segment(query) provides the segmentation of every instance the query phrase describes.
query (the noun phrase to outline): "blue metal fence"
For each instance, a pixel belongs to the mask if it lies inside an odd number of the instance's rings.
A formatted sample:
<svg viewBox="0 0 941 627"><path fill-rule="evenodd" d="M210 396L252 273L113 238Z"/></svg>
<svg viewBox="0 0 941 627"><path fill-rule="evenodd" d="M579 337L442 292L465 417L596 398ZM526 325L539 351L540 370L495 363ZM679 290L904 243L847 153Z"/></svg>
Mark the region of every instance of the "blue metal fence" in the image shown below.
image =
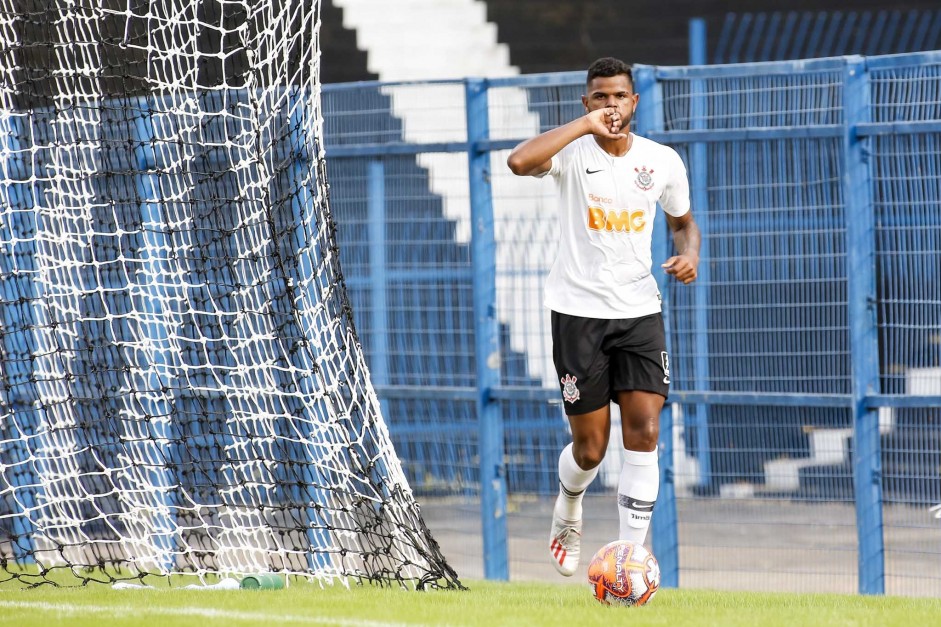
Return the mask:
<svg viewBox="0 0 941 627"><path fill-rule="evenodd" d="M636 67L635 81L641 99L634 131L676 147L689 168L694 210L704 234L700 279L689 288L660 277L674 368L674 387L661 421L662 486L651 539L668 585L941 594L941 527L927 512L941 494L941 52L904 55L704 67ZM397 450L435 534L461 572L502 579L549 571L543 556L558 453L568 439L551 357L542 287L558 241L552 185L508 173L506 152L521 140L580 115L583 72L494 79L325 86L323 93L330 192L343 264L357 325ZM57 346L96 387L75 402L93 404L74 444L93 452L112 423L95 413L100 389L114 406L128 401L121 359L110 347L130 330L102 324L99 309L127 308L122 276L110 267L147 221L153 182L142 176L93 179L102 229L93 240L101 275L76 276L75 281L100 286L103 300L87 299L77 328L88 350ZM30 288L12 269L30 268L37 253L32 226L30 168L43 168L41 155L27 164L23 146L7 145L0 164L15 174L1 191L11 220L1 225L0 286L0 316L6 380L2 401L25 417L19 428L30 428L35 393L30 360L43 357L26 325L44 328L42 311L21 311ZM200 397L181 394L178 407L150 407L147 414L176 416L174 438L197 438L206 460L180 459L185 484L211 490L184 469L213 466L216 450L235 434L198 426L231 411L222 386L203 382ZM192 258L192 311L181 334L223 335L226 323L200 313L202 300L217 298L202 280L227 273ZM29 130L0 127L5 141L46 146L51 124L39 119ZM131 127L146 139L151 121L141 109L135 119L106 119L100 132L125 137ZM619 464L615 445L589 497L609 501ZM54 446L42 433L4 433L3 440L40 452ZM208 218L211 199L224 196L198 186L191 196L195 223ZM141 281L154 304L152 323L159 326L161 302L173 302L157 281ZM183 349L190 366L232 359L226 352ZM29 552L29 520L15 520L13 554ZM22 485L34 485L26 459L12 456L8 463ZM660 220L653 257L668 257L671 243ZM135 157L149 167L164 158L141 143ZM164 258L143 257L140 271L159 275ZM279 183L295 188L297 172L288 166ZM103 152L104 159L129 158L124 146ZM298 248L303 234L283 232L285 244ZM614 531L601 519L592 542ZM295 272L308 277L317 250ZM38 489L20 494L40 508ZM225 247L232 243L216 238L198 246ZM310 159L309 154L278 154L288 161ZM285 211L300 211L308 204L300 197ZM200 185L232 186L230 176ZM168 250L169 242L152 242L147 250Z"/></svg>
<svg viewBox="0 0 941 627"><path fill-rule="evenodd" d="M941 574L929 569L914 577L900 557L913 552L937 563L941 542L926 507L941 500L938 456L941 371L941 52L868 58L855 57L726 66L636 68L636 88L642 97L634 131L676 147L689 168L695 213L705 235L700 280L691 288L662 283L676 375L661 435L665 483L654 519L653 544L669 584L710 585L713 576L749 588L762 559L805 541L799 531L832 514L831 526L854 537L848 545L811 547L822 567L777 587L815 589L839 575L861 593L941 593ZM505 578L529 558L513 552L526 535L511 528L529 498L547 500L553 492L556 455L568 439L549 360L547 319L541 307L541 285L554 252L555 227L551 185L512 177L503 165L508 150L519 141L578 116L584 75L580 72L495 79L406 84L365 83L324 86L329 181L358 323L397 447L416 490L428 498L458 495L479 509L484 576ZM770 530L770 540L712 540L706 535L749 526ZM765 503L802 513L794 522L763 508ZM665 257L670 243L662 230L656 237L655 257ZM933 539L913 550L905 544L913 531ZM694 508L720 507L724 521L710 520ZM739 563L717 567L730 546Z"/></svg>

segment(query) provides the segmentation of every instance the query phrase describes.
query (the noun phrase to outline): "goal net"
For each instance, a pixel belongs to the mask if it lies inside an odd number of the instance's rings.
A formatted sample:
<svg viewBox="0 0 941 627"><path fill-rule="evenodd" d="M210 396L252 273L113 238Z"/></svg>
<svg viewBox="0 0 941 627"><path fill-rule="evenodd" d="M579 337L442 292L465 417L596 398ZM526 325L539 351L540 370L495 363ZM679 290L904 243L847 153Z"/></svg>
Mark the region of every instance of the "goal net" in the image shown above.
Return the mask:
<svg viewBox="0 0 941 627"><path fill-rule="evenodd" d="M360 580L418 588L461 586L425 525L389 439L354 328L328 204L319 87L319 3L282 0L0 0L0 582L76 584L167 579L276 572L329 580Z"/></svg>

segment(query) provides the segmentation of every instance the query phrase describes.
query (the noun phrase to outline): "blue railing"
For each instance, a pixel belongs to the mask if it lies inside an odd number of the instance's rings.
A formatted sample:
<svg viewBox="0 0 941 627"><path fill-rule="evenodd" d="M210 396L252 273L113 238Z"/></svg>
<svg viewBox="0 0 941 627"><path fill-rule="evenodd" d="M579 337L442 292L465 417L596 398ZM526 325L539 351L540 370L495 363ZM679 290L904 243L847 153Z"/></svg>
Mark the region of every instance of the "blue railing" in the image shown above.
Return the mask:
<svg viewBox="0 0 941 627"><path fill-rule="evenodd" d="M937 190L941 185L941 51L879 58L851 57L725 66L635 68L635 83L641 98L634 131L678 148L690 172L694 210L705 235L700 280L691 290L663 284L673 362L678 372L661 427L664 477L652 539L668 584L677 584L681 570L673 489L671 425L677 410L685 417L685 449L699 461L694 494L717 494L733 482L759 483L761 466L781 456L807 457L813 429L852 429L855 455L825 472L853 479L858 539L858 591L868 594L885 591L883 507L903 493L896 487L886 494L880 408L904 416L903 408L941 407L941 389L928 393L901 389L899 373L941 367L931 337L938 330L941 211ZM440 489L442 477L432 477L443 450L422 440L437 442L439 425L449 431L443 483L479 482L486 577L506 578L506 492L552 494L555 457L567 437L552 379L511 347L523 330L535 339L527 351L545 351L546 327L520 329L529 312L540 307L539 291L512 302L494 286L503 279L543 278L547 264L506 261L521 246L529 246L546 217L537 211L520 218L512 207L530 200L504 196L506 151L523 139L578 115L583 72L480 80L402 84L363 83L324 86L328 166L332 185L340 179L348 196L332 195L344 253L358 249L355 199L385 193L385 202L370 201L369 221L408 237L390 237L382 265L349 254L343 262L360 304L357 321L368 353L387 375L379 387L391 429L418 491ZM821 483L804 471L791 495L806 501L846 499L842 480ZM926 505L938 499L931 475L902 478L909 502ZM520 403L529 406L527 426L552 436L537 445L518 438ZM346 137L351 129L373 125L401 130L361 144ZM417 161L419 155L465 155L466 172ZM884 143L914 142L923 158L914 172L904 152L879 152ZM444 121L426 134L412 132L425 105ZM392 318L405 311L416 313L413 325L375 324L380 304ZM670 243L662 227L655 240L655 258L666 257ZM897 209L895 197L924 208L911 214ZM523 231L514 240L505 231L511 216ZM451 88L465 91L464 101L448 96L434 96ZM530 116L526 131L514 132L514 120ZM447 210L447 206L468 201L467 214ZM359 114L352 103L372 102L372 111ZM427 99L403 98L402 91L424 91ZM911 294L906 308L895 308L895 299ZM462 297L427 299L431 291ZM898 271L899 257L906 259L907 277ZM411 344L410 335L437 339Z"/></svg>

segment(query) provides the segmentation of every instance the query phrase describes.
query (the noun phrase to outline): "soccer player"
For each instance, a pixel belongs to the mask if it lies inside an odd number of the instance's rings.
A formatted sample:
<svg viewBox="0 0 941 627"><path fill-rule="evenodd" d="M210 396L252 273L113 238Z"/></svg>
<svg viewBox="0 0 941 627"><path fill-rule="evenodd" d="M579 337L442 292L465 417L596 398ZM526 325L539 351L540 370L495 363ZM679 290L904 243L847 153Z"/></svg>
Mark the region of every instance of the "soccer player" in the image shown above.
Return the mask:
<svg viewBox="0 0 941 627"><path fill-rule="evenodd" d="M557 184L561 233L559 250L547 280L545 304L551 311L553 355L573 442L564 448L559 459L560 491L555 504L549 542L550 557L559 573L571 577L579 563L583 494L596 475L607 446L611 423L610 402L616 402L620 410L625 461L618 481L619 539L644 543L659 489L658 442L659 416L669 390L670 372L658 285L652 273L651 237L658 201L672 232L677 253L662 264L663 271L687 285L696 279L701 235L690 211L689 188L685 166L675 150L630 132L630 123L638 102L630 66L615 58L600 58L588 67L586 93L582 98L586 113L582 117L519 144L507 159L514 175L551 176Z"/></svg>

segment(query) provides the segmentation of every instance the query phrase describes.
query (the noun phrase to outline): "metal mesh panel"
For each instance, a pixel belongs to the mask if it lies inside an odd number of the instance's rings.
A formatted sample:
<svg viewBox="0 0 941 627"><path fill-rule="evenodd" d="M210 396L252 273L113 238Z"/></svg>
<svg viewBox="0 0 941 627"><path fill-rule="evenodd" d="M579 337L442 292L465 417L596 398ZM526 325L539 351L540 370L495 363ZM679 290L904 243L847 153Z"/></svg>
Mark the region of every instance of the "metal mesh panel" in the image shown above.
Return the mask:
<svg viewBox="0 0 941 627"><path fill-rule="evenodd" d="M838 72L828 71L785 72L777 71L769 64L765 74L759 68L742 76L735 76L740 72L731 71L729 77L721 76L662 81L663 97L664 130L717 129L737 129L794 126L804 127L842 123L841 78ZM693 114L694 98L700 98L703 102Z"/></svg>
<svg viewBox="0 0 941 627"><path fill-rule="evenodd" d="M935 521L926 506L939 502L937 411L882 400L882 395L938 395L939 262L938 77L936 60L871 59L870 114L856 130L860 110L845 111L846 61L836 60L712 68L653 68L657 88L645 92L640 107L660 106L644 131L676 148L689 169L695 215L703 229L704 251L700 280L691 287L664 280L675 392L672 473L678 513L680 585L747 589L851 592L858 589L857 509L854 486L853 327L847 226L860 208L848 185L847 138L865 137L873 178L852 180L873 193L881 385L872 397L882 450L887 592L937 594ZM498 395L504 431L511 578L552 578L541 554L555 485L557 454L569 437L551 359L548 314L542 306L544 281L555 255L558 230L553 186L547 181L512 176L505 167L509 146L581 115L584 74L572 73L493 80L487 92L490 146L465 143L465 118L453 98L441 101L450 122L431 123L426 135L408 135L410 109L426 110L428 102L415 94L412 107L398 106L385 89L387 120L380 127L398 129L403 143L383 150L339 137L331 146L351 149L332 158L334 195L346 179L360 209L338 213L347 273L364 272L350 279L368 355L387 353L390 428L410 451L404 464L420 491L436 497L432 517L467 540L452 547L473 568L480 530L476 450L480 427L469 399L474 393L473 317L470 242L481 225L470 223L470 187L485 184L492 200L501 373ZM618 533L613 495L621 460L617 433L586 503L585 551ZM385 167L387 316L377 316L375 247L369 240L370 167ZM468 161L456 156L490 150L485 182L465 179ZM398 414L399 385L421 387L432 400L413 403ZM437 157L408 156L406 146L417 141ZM375 107L358 123L345 112L351 133L379 112ZM889 132L876 124L928 124ZM432 96L442 85L411 86ZM402 293L389 276L402 272ZM381 318L386 339L372 327ZM796 548L806 559L791 559Z"/></svg>
<svg viewBox="0 0 941 627"><path fill-rule="evenodd" d="M716 143L708 146L708 205L706 209L709 272L699 291L672 283L674 356L677 389L693 389L695 376L711 390L820 393L847 393L848 387L846 300L842 203L839 182L839 152L833 140L776 140L761 142ZM710 357L708 373L692 373L697 347L696 334L707 333ZM695 315L705 308L709 325L704 329L696 327ZM688 149L681 147L681 154L689 160Z"/></svg>
<svg viewBox="0 0 941 627"><path fill-rule="evenodd" d="M882 391L891 395L941 394L941 132L928 132L919 134L889 135L873 137L873 183L876 220L877 307L881 349L880 367ZM938 520L928 514L927 506L941 502L941 411L936 407L890 408L884 413L891 430L884 436L882 461L885 493L887 593L901 594L935 594L940 575L941 539L938 534ZM873 121L902 124L941 118L941 65L935 63L873 70L871 76Z"/></svg>

